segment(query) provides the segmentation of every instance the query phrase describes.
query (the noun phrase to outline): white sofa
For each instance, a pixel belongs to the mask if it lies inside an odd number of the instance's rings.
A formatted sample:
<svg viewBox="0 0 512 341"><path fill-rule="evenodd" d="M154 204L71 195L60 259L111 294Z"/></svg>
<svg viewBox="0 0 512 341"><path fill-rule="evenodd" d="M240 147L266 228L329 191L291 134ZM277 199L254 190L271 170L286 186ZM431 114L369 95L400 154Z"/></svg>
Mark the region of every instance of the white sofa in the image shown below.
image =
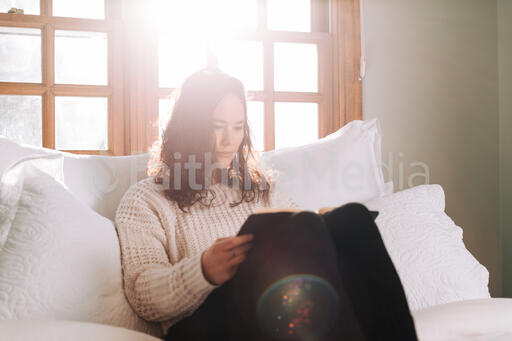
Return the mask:
<svg viewBox="0 0 512 341"><path fill-rule="evenodd" d="M0 171L3 175L0 185L0 309L0 339L13 340L43 339L150 340L162 336L159 325L142 320L132 311L123 294L118 241L112 221L119 201L129 186L145 177L146 154L122 157L76 155L18 144L0 135ZM380 212L377 224L401 278L414 318L420 340L512 340L512 300L490 298L487 288L488 272L466 249L462 241L462 231L444 212L444 193L440 185L423 185L393 194L391 184L384 183L380 167L380 132L376 120L366 122L356 121L316 143L264 154L262 163L279 170L283 186L304 209L332 206L351 201L359 201ZM319 175L324 182L332 175L332 183L315 192L308 191L305 184L318 180L318 171L324 168L353 169L354 164L362 176L359 188L345 183L339 177L342 171ZM314 155L316 167L299 167L309 161L304 155ZM52 185L52 181L63 185Z"/></svg>

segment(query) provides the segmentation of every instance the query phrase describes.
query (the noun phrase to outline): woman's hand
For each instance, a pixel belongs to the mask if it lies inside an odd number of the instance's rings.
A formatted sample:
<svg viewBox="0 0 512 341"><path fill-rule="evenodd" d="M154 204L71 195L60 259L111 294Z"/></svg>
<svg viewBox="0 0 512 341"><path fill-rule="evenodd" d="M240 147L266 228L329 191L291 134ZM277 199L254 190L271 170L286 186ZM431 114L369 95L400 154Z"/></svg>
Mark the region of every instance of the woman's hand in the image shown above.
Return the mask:
<svg viewBox="0 0 512 341"><path fill-rule="evenodd" d="M220 285L232 278L235 275L239 265L245 260L248 252L252 246L253 235L249 234L244 235L217 239L213 245L205 251L203 253L201 259L202 268L204 276L208 281L214 285Z"/></svg>

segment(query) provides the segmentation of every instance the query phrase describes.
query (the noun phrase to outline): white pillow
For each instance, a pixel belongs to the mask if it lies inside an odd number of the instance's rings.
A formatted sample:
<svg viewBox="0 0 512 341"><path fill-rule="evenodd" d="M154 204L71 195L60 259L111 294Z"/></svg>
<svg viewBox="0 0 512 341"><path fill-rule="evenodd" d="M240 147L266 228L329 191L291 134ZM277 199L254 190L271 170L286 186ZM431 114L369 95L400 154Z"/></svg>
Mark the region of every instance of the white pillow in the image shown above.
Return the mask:
<svg viewBox="0 0 512 341"><path fill-rule="evenodd" d="M277 187L281 190L288 193L301 208L315 211L322 207L335 207L351 201L365 201L388 194L392 192L392 183L385 184L382 171L381 150L381 135L377 118L367 121L352 121L337 131L315 142L301 146L281 149L262 154L260 163L263 168L269 168L277 170Z"/></svg>
<svg viewBox="0 0 512 341"><path fill-rule="evenodd" d="M54 320L18 320L0 321L0 335L2 335L2 340L17 341L31 341L35 340L42 341L56 341L61 340L88 341L92 340L97 341L161 341L161 339L142 333L122 328L110 326L102 324L72 321Z"/></svg>
<svg viewBox="0 0 512 341"><path fill-rule="evenodd" d="M98 213L114 221L116 208L127 189L133 184L146 177L146 163L150 154L141 154L130 156L121 156L117 157L107 156L79 155L21 144L0 136L0 173L14 162L26 156L37 154L54 155L60 155L64 157L64 182L68 188L78 199Z"/></svg>
<svg viewBox="0 0 512 341"><path fill-rule="evenodd" d="M380 198L374 199L364 204L371 210L380 211L376 221L386 247L401 279L411 311L440 304L464 300L490 297L488 287L489 274L486 268L477 261L464 245L462 237L462 231L445 212L445 198L443 188L439 185L421 185Z"/></svg>
<svg viewBox="0 0 512 341"><path fill-rule="evenodd" d="M352 121L336 132L315 142L301 146L262 153L262 165L276 168L281 174L278 184L278 189L291 195L295 202L304 209L316 210L321 207L337 206L350 201L364 201L376 197L392 193L393 189L392 182L384 183L382 171L381 152L381 134L377 118L367 121ZM13 162L26 156L35 154L64 155L64 183L77 198L103 216L114 220L116 209L123 195L130 186L146 177L146 164L150 154L117 157L105 156L77 155L18 143L0 136L0 173ZM351 174L358 169L362 172Z"/></svg>
<svg viewBox="0 0 512 341"><path fill-rule="evenodd" d="M512 299L508 298L489 298L485 299L469 300L434 306L420 311L413 312L413 316L418 338L422 341L458 341L456 340L473 341L508 341L512 340Z"/></svg>
<svg viewBox="0 0 512 341"><path fill-rule="evenodd" d="M9 139L2 135L0 135L0 174L12 164L17 161L27 156L39 154L55 154L59 153L54 150L22 144Z"/></svg>
<svg viewBox="0 0 512 341"><path fill-rule="evenodd" d="M103 323L140 331L157 336L161 334L160 326L140 319L132 310L124 295L119 245L115 228L112 222L96 213L78 200L59 182L48 173L58 174L63 160L61 155L49 155L35 160L30 157L15 164L4 172L0 185L0 320L12 319L43 318Z"/></svg>

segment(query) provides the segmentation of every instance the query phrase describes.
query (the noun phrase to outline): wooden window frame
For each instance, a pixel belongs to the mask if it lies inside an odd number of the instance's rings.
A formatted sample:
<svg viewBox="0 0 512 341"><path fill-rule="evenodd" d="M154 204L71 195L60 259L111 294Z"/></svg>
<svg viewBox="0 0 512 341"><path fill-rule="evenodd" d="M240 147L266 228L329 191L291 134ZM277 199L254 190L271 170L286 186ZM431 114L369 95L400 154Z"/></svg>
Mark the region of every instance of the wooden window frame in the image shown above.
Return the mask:
<svg viewBox="0 0 512 341"><path fill-rule="evenodd" d="M237 39L263 42L264 55L264 89L260 91L247 91L251 100L264 102L264 146L265 151L275 149L275 122L274 103L279 102L309 102L318 104L318 137L323 137L337 130L352 120L362 120L362 86L359 77L361 51L360 22L360 0L311 0L311 32L290 32L268 31L262 28L267 27L266 18L266 6L267 0L258 0L258 32L250 34L240 34L233 37ZM312 43L318 45L318 91L314 93L288 92L280 92L274 91L274 64L273 46L275 42ZM158 88L158 99L169 98L174 90L170 88Z"/></svg>
<svg viewBox="0 0 512 341"><path fill-rule="evenodd" d="M319 138L327 135L330 129L331 103L329 80L326 66L330 49L330 38L328 33L320 32L309 33L293 32L266 32L264 33L240 34L231 36L227 39L234 39L246 41L256 41L262 43L264 56L263 61L263 90L256 91L252 90L247 91L248 97L253 101L263 102L264 108L264 136L265 150L270 150L274 149L275 140L274 131L274 104L277 102L300 102L317 103L319 107L318 113L319 117ZM274 90L274 58L273 49L274 43L306 43L318 45L318 90L316 93L304 92L286 92ZM169 98L176 89L170 88L159 88L159 99Z"/></svg>
<svg viewBox="0 0 512 341"><path fill-rule="evenodd" d="M153 31L144 28L150 14L142 12L136 0L105 0L105 20L52 17L52 0L40 0L40 15L0 14L0 26L35 28L41 29L42 53L42 83L22 83L0 82L0 94L15 95L35 95L42 96L43 147L55 149L55 96L99 96L108 98L108 151L72 150L68 152L80 154L127 155L148 152L153 142L158 141L158 101L171 95L174 89L158 87L158 42ZM312 32L286 32L261 30L266 26L266 0L258 0L258 32L237 34L236 39L261 41L264 45L264 87L262 91L248 91L250 99L264 102L264 138L265 150L273 150L275 143L274 102L305 102L318 103L319 125L318 137L323 137L335 131L353 119L362 119L362 86L358 78L360 61L360 24L359 0L312 0L311 13ZM104 86L54 84L54 33L55 29L106 32L108 41L108 84ZM318 89L317 93L274 92L273 47L274 42L311 43L318 45Z"/></svg>
<svg viewBox="0 0 512 341"><path fill-rule="evenodd" d="M332 53L332 67L331 74L333 75L332 84L333 107L332 124L332 131L335 131L351 121L363 119L362 108L362 84L359 78L361 61L361 49L360 0L331 0L331 17Z"/></svg>
<svg viewBox="0 0 512 341"><path fill-rule="evenodd" d="M316 103L318 107L318 136L323 137L332 132L332 79L329 66L332 52L332 38L329 32L329 0L311 0L311 32L299 32L273 31L267 30L267 0L258 0L258 23L256 31L229 35L224 38L246 41L255 41L263 44L263 90L255 91L247 91L249 98L253 101L262 102L264 107L264 151L275 149L275 102L299 102ZM292 92L274 91L274 43L303 43L316 45L318 54L317 65L318 75L317 92ZM174 88L159 88L158 99L169 98L175 90Z"/></svg>
<svg viewBox="0 0 512 341"><path fill-rule="evenodd" d="M35 28L41 30L41 43L42 83L10 82L0 82L0 95L33 95L42 97L42 146L46 148L55 149L55 96L92 97L106 97L108 101L108 150L61 150L78 154L89 154L120 155L124 153L123 139L124 129L122 111L122 70L117 63L119 59L119 36L118 23L115 19L120 17L118 11L119 7L116 1L105 1L105 20L59 17L52 16L52 0L40 0L40 15L25 15L0 13L0 26L22 28ZM55 30L71 30L107 33L107 85L87 85L55 84L54 74L55 56Z"/></svg>

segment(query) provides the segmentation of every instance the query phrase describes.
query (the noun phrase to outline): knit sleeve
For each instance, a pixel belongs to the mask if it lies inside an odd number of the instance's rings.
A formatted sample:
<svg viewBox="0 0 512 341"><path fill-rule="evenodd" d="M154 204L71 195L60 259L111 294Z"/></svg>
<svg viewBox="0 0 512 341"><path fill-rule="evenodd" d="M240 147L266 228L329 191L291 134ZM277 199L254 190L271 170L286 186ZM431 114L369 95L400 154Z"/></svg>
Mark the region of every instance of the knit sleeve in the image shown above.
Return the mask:
<svg viewBox="0 0 512 341"><path fill-rule="evenodd" d="M301 208L295 202L291 196L286 192L278 186L276 180L270 180L270 189L269 196L270 200L269 203L271 208Z"/></svg>
<svg viewBox="0 0 512 341"><path fill-rule="evenodd" d="M142 318L149 321L161 322L171 320L173 324L187 316L196 310L214 288L204 277L201 266L201 253L189 258L184 258L174 264L170 262L167 250L168 246L167 239L163 224L169 224L171 236L174 232L175 216L159 214L157 200L152 200L153 194L139 189L135 186L126 193L121 201L116 213L115 223L120 243L125 295L133 310Z"/></svg>

